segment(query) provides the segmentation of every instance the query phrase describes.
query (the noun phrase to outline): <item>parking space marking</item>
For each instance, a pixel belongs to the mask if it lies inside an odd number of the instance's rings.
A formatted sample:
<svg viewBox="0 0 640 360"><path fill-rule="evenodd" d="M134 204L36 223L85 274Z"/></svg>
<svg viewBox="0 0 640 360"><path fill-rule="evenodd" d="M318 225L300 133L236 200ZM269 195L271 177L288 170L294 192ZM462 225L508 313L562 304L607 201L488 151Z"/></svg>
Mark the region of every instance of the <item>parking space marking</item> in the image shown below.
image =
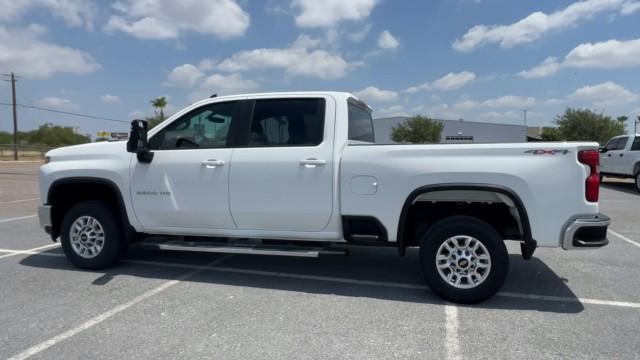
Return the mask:
<svg viewBox="0 0 640 360"><path fill-rule="evenodd" d="M233 255L226 255L206 265L204 265L176 279L165 282L161 285L142 294L125 303L121 304L110 310L90 319L87 321L54 337L32 347L8 359L11 360L21 360L26 359L43 351L59 343L76 335L77 334L94 326L135 305L189 278L204 270L212 267L230 258Z"/></svg>
<svg viewBox="0 0 640 360"><path fill-rule="evenodd" d="M14 221L20 220L37 217L37 215L26 215L28 216L23 216L19 217L4 219L0 219L0 223L4 223Z"/></svg>
<svg viewBox="0 0 640 360"><path fill-rule="evenodd" d="M31 255L35 255L40 254L39 251L44 250L48 250L55 247L59 247L61 245L58 243L54 243L47 245L43 246L25 250L16 250L4 249L0 249L0 252L8 253L9 254L0 255L0 259L17 255L24 254Z"/></svg>
<svg viewBox="0 0 640 360"><path fill-rule="evenodd" d="M0 202L0 205L12 204L17 203L27 202L32 201L39 200L39 198L29 198L31 199L14 200L12 201Z"/></svg>
<svg viewBox="0 0 640 360"><path fill-rule="evenodd" d="M608 230L608 232L625 241L640 248L640 243L639 243L624 236L612 230Z"/></svg>
<svg viewBox="0 0 640 360"><path fill-rule="evenodd" d="M349 278L299 274L259 270L241 269L225 267L216 267L156 261L124 259L122 263L168 267L199 270L203 269L223 272L276 277L305 280L312 280L348 284L385 287L415 290L422 290L431 291L429 287L425 285L367 280ZM586 304L640 309L640 303L634 302L572 297L532 294L513 292L498 292L495 296L500 297L542 301ZM60 253L51 253L26 250L24 251L14 251L18 254L37 255L59 257L65 257L65 255Z"/></svg>
<svg viewBox="0 0 640 360"><path fill-rule="evenodd" d="M446 331L446 341L447 359L452 360L457 359L461 359L460 350L459 338L458 333L458 308L453 305L445 305L446 323L445 321Z"/></svg>

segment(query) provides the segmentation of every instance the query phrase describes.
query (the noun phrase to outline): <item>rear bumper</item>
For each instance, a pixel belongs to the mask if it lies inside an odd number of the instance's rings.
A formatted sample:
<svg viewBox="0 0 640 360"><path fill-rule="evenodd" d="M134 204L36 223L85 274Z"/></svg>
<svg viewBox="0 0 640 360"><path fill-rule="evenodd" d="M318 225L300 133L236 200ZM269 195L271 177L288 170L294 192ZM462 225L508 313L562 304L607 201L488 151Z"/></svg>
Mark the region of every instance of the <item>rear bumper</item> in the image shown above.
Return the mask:
<svg viewBox="0 0 640 360"><path fill-rule="evenodd" d="M588 216L580 216L572 218L565 226L562 239L562 248L566 250L585 248L597 248L607 245L609 242L607 238L607 229L610 223L610 218L602 214Z"/></svg>
<svg viewBox="0 0 640 360"><path fill-rule="evenodd" d="M51 212L51 206L49 205L40 205L38 208L38 216L40 225L44 230L47 234L51 234L52 229Z"/></svg>

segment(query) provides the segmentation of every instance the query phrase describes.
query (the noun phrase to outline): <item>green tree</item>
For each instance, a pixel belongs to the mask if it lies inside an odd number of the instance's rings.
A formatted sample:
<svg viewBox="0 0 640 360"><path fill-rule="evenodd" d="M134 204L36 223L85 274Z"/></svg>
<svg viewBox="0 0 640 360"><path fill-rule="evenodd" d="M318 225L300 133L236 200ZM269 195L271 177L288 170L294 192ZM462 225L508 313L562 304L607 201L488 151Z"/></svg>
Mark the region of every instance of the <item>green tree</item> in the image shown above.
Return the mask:
<svg viewBox="0 0 640 360"><path fill-rule="evenodd" d="M396 142L401 143L423 144L428 143L439 143L444 126L441 122L422 116L415 116L410 118L409 118L403 123L398 124L392 128L391 135L391 139Z"/></svg>
<svg viewBox="0 0 640 360"><path fill-rule="evenodd" d="M541 136L542 140L547 141L557 141L561 140L561 136L559 131L557 128L553 127L543 127L541 134Z"/></svg>
<svg viewBox="0 0 640 360"><path fill-rule="evenodd" d="M567 108L563 114L557 116L554 122L558 125L558 131L562 140L575 141L594 141L603 144L611 138L624 133L624 122L594 111L587 109L581 109Z"/></svg>
<svg viewBox="0 0 640 360"><path fill-rule="evenodd" d="M159 118L161 123L165 119L164 114L164 109L168 104L166 97L160 97L158 98L152 99L150 102L153 107L154 107L156 114Z"/></svg>

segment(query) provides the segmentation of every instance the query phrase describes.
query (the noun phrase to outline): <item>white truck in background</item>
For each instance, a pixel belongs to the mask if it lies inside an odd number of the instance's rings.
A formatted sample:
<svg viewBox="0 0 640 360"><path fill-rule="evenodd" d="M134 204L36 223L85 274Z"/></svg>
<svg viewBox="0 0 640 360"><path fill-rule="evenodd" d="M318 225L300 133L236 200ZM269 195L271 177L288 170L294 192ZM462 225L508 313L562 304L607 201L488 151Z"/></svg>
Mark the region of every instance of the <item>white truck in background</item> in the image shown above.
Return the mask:
<svg viewBox="0 0 640 360"><path fill-rule="evenodd" d="M600 149L600 167L601 175L610 177L629 178L633 178L636 190L640 193L640 135L624 135L615 137L608 141L606 145Z"/></svg>
<svg viewBox="0 0 640 360"><path fill-rule="evenodd" d="M371 108L350 94L337 92L295 92L239 95L207 99L187 107L148 132L146 121L133 120L129 142L94 143L50 150L40 171L40 223L55 242L59 237L68 260L81 268L100 269L115 264L133 241L155 249L274 255L309 256L340 252L347 246L394 246L402 256L408 247L419 247L422 272L428 285L438 294L452 301L471 303L488 299L503 286L510 262L504 241L520 241L523 258L529 259L537 247L594 248L606 245L609 219L598 211L599 156L597 143L555 143L395 145L375 145Z"/></svg>

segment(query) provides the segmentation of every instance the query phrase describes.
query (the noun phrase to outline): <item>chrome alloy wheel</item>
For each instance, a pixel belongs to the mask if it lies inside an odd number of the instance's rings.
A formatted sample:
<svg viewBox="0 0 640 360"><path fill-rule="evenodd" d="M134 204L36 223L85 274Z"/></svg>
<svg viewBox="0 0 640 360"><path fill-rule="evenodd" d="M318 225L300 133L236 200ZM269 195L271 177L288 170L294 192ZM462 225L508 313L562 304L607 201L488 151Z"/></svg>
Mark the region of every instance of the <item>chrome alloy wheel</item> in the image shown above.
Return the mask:
<svg viewBox="0 0 640 360"><path fill-rule="evenodd" d="M90 216L81 216L72 223L69 236L71 245L75 253L80 256L88 259L93 258L99 254L103 249L105 238L105 234L102 226L98 220Z"/></svg>
<svg viewBox="0 0 640 360"><path fill-rule="evenodd" d="M485 281L490 272L491 266L491 259L488 250L480 241L473 237L464 235L457 235L449 238L442 243L438 249L436 256L436 264L438 272L444 281L455 288L464 289L471 289L476 287Z"/></svg>

